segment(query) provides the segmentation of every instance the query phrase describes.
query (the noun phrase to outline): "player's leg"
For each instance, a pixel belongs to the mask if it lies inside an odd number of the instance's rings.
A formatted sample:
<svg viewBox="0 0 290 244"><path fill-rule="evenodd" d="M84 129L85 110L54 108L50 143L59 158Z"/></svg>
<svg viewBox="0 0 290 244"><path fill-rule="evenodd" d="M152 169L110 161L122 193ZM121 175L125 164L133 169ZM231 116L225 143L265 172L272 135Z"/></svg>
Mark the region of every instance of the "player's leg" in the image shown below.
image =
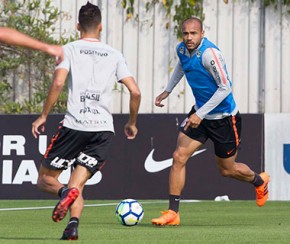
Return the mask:
<svg viewBox="0 0 290 244"><path fill-rule="evenodd" d="M79 165L78 164L74 170L73 170L68 186L71 190L75 188L79 190L79 194L78 196L73 203L70 208L70 218L61 238L63 240L77 240L78 238L78 230L79 220L83 210L84 206L84 200L82 194L85 184L87 181L92 175L85 167Z"/></svg>
<svg viewBox="0 0 290 244"><path fill-rule="evenodd" d="M89 139L86 140L85 146L80 153L76 159L75 163L75 167L71 175L68 185L71 189L79 189L79 195L73 203L70 208L70 218L67 226L63 233L62 240L74 240L78 239L78 231L77 231L79 220L81 216L84 206L84 200L82 194L86 181L89 179L103 167L107 158L114 134L111 132L106 131L104 132L99 132L85 133L84 137L85 136L89 136Z"/></svg>
<svg viewBox="0 0 290 244"><path fill-rule="evenodd" d="M182 192L185 183L186 177L186 164L191 155L203 144L200 142L192 139L186 135L184 133L180 132L178 137L177 144L176 148L173 154L173 164L170 171L169 180L169 209L163 212L162 211L162 216L158 218L152 219L152 223L156 225L180 225L179 208L180 196Z"/></svg>
<svg viewBox="0 0 290 244"><path fill-rule="evenodd" d="M79 192L77 188L68 188L58 181L58 178L62 171L63 170L58 170L50 169L42 165L41 165L39 170L39 174L38 178L37 185L39 189L45 192L50 193L57 195L59 195L60 199L60 200L56 205L53 211L52 216L53 221L58 222L62 220L65 216L67 212L67 211L74 201L78 196Z"/></svg>
<svg viewBox="0 0 290 244"><path fill-rule="evenodd" d="M85 139L79 131L75 131L65 127L64 128L61 122L57 131L53 137L47 150L42 161L42 165L40 169L38 184L39 188L47 192L57 194L60 198L59 202L56 205L52 213L52 217L53 221L58 222L62 220L65 217L68 210L79 194L78 188L69 188L65 186L58 181L58 177L62 171L68 169L75 160L75 158L82 147L82 143Z"/></svg>
<svg viewBox="0 0 290 244"><path fill-rule="evenodd" d="M82 194L85 184L87 181L92 175L92 173L86 168L80 165L77 165L75 169L73 170L68 186L71 188L75 188L79 189L79 196L72 205L70 211L70 216L73 217L79 218L81 215L84 205L84 201L82 195Z"/></svg>
<svg viewBox="0 0 290 244"><path fill-rule="evenodd" d="M47 168L42 165L41 164L39 171L39 173L37 183L38 188L42 191L53 194L57 195L60 188L61 189L63 187L63 183L62 185L58 180L59 175L61 174L62 170L54 170Z"/></svg>
<svg viewBox="0 0 290 244"><path fill-rule="evenodd" d="M228 158L223 158L216 156L216 160L219 171L222 176L227 177L231 177L241 181L251 182L255 179L255 174L246 164L238 162L235 162L236 157L237 153L236 154Z"/></svg>
<svg viewBox="0 0 290 244"><path fill-rule="evenodd" d="M201 142L192 139L186 135L180 132L177 141L177 145L175 150L173 154L173 164L170 171L169 180L169 194L171 195L175 195L180 196L183 189L185 183L186 173L186 164L188 160L192 155L202 144Z"/></svg>
<svg viewBox="0 0 290 244"><path fill-rule="evenodd" d="M239 113L234 116L230 116L219 120L213 121L208 121L208 130L211 131L211 139L213 140L215 148L216 161L220 172L223 176L227 177L231 177L241 181L250 182L255 186L256 192L256 201L258 206L263 206L266 202L268 198L268 189L269 175L264 172L259 175L251 169L244 163L240 162L236 162L236 158L238 151L240 141L241 127L241 118Z"/></svg>
<svg viewBox="0 0 290 244"><path fill-rule="evenodd" d="M255 187L256 193L256 202L258 206L263 206L266 202L268 198L268 190L269 176L266 172L262 172L260 175L251 170L245 163L237 162L235 162L235 157L237 156L233 156L229 158L224 158L216 157L217 165L222 176L234 178L238 180L252 183Z"/></svg>

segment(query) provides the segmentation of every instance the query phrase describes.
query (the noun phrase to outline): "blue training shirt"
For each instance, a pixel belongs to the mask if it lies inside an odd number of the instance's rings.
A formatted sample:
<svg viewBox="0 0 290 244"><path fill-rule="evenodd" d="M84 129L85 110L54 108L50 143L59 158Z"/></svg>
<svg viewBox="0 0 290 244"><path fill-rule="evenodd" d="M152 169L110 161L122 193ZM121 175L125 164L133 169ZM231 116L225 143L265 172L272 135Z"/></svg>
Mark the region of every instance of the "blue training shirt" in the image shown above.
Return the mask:
<svg viewBox="0 0 290 244"><path fill-rule="evenodd" d="M171 92L180 79L185 75L188 83L192 90L196 103L195 105L196 113L201 119L205 118L210 119L218 119L232 114L236 114L237 110L235 102L232 93L232 84L229 78L225 62L223 57L218 47L216 46L206 38L203 38L201 43L198 48L191 53L188 50L184 42L179 43L176 49L179 61L167 86L166 91Z"/></svg>

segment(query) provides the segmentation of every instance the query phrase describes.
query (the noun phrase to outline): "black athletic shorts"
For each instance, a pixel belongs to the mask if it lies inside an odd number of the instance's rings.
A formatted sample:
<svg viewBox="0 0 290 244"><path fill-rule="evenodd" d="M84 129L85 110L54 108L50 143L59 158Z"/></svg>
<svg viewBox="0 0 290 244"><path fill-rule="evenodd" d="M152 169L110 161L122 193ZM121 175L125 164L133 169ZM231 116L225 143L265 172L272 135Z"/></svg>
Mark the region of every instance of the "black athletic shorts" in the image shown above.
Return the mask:
<svg viewBox="0 0 290 244"><path fill-rule="evenodd" d="M45 167L53 169L65 170L72 165L81 165L85 167L93 174L94 174L101 169L108 155L110 147L111 146L114 133L109 131L95 132L89 132L73 130L63 126L64 125L60 124L57 132L53 137L47 149L43 159L42 163Z"/></svg>
<svg viewBox="0 0 290 244"><path fill-rule="evenodd" d="M196 140L204 144L208 138L212 140L214 144L215 155L221 158L228 158L234 155L238 149L241 141L240 139L241 131L241 117L239 112L234 116L230 116L220 119L215 120L211 120L203 119L200 125L196 128L189 127L185 132L184 127L185 123L183 122L179 128L179 130L194 140ZM187 116L188 117L196 112L194 108L193 108Z"/></svg>

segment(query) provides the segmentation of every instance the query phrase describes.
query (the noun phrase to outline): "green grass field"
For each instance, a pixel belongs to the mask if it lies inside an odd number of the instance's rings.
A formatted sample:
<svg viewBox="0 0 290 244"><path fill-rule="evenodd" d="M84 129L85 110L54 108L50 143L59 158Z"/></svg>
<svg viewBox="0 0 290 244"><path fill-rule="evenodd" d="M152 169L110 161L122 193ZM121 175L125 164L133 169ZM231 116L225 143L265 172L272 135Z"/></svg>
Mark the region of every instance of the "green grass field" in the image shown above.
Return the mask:
<svg viewBox="0 0 290 244"><path fill-rule="evenodd" d="M257 207L254 201L241 201L219 202L210 201L194 202L182 202L180 208L181 225L176 227L160 227L152 226L150 220L155 217L159 216L159 212L168 208L167 201L160 201L152 200L140 201L143 205L145 213L143 220L139 225L131 227L125 227L118 223L115 217L115 207L119 201L108 201L86 201L86 205L91 205L85 207L79 228L79 240L75 243L218 243L290 243L290 207L289 202L269 202L262 208ZM64 242L59 240L62 232L66 225L67 219L59 223L54 223L51 219L51 212L56 201L46 200L37 201L9 200L1 200L0 205L0 243L49 243ZM48 207L43 209L5 210L9 208L26 208L28 207ZM101 206L106 203L112 203L111 205Z"/></svg>

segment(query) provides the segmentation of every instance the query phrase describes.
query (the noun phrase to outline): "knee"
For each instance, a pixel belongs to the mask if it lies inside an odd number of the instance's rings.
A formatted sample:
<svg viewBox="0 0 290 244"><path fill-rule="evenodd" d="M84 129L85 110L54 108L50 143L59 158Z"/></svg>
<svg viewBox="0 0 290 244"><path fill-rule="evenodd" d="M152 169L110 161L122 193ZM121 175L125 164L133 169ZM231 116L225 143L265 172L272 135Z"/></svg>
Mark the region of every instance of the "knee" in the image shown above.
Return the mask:
<svg viewBox="0 0 290 244"><path fill-rule="evenodd" d="M173 154L173 166L183 167L185 166L188 159L189 158L185 155L176 150Z"/></svg>
<svg viewBox="0 0 290 244"><path fill-rule="evenodd" d="M51 180L51 176L44 174L40 174L38 177L37 181L37 185L38 189L42 190L46 189L46 186L50 185Z"/></svg>

